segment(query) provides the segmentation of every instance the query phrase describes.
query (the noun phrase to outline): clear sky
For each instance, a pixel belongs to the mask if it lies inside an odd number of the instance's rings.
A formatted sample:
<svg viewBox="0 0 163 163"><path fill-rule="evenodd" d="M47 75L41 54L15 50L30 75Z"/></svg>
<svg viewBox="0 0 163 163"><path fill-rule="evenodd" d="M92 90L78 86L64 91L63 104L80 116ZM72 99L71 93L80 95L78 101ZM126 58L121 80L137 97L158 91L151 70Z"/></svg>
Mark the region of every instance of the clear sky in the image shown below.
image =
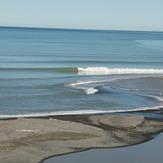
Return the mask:
<svg viewBox="0 0 163 163"><path fill-rule="evenodd" d="M0 0L0 26L10 26L33 27L37 27L60 28L68 28L91 29L95 29L118 30L142 30L163 31L163 0Z"/></svg>

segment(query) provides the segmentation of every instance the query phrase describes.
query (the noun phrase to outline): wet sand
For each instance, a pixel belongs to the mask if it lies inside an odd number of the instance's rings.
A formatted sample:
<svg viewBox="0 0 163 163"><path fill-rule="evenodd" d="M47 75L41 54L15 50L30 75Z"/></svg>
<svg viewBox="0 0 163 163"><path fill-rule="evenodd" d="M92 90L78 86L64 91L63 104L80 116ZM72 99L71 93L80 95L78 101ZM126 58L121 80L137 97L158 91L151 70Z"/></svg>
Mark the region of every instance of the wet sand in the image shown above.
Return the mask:
<svg viewBox="0 0 163 163"><path fill-rule="evenodd" d="M150 141L137 145L127 147L108 149L100 149L91 150L83 152L56 157L45 160L44 163L84 163L111 163L162 163L163 161L162 153L163 151L163 134L159 134L155 139L153 139Z"/></svg>
<svg viewBox="0 0 163 163"><path fill-rule="evenodd" d="M34 163L41 162L46 159L51 157L56 156L79 152L91 149L97 149L122 147L129 146L145 142L151 140L153 134L157 134L163 131L163 123L162 119L158 119L148 118L141 116L129 115L120 115L81 115L63 116L59 116L40 118L21 118L9 120L0 120L0 163Z"/></svg>

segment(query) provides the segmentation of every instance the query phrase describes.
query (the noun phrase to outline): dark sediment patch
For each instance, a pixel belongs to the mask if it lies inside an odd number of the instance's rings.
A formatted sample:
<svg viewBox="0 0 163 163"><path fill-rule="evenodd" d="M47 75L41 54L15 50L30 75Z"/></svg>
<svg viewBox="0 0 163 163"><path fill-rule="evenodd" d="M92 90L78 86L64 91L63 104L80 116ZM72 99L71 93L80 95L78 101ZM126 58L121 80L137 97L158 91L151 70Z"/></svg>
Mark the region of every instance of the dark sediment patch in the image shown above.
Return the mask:
<svg viewBox="0 0 163 163"><path fill-rule="evenodd" d="M129 146L140 143L145 142L153 138L152 136L159 133L163 131L163 119L158 119L143 117L144 116L126 115L123 114L119 115L111 115L104 114L100 115L80 115L58 116L39 118L21 118L9 120L0 120L0 162L5 163L16 163L20 162L27 163L32 163L40 162L45 159L53 156L64 155L64 154L78 152L90 149L101 148L114 148L118 147Z"/></svg>

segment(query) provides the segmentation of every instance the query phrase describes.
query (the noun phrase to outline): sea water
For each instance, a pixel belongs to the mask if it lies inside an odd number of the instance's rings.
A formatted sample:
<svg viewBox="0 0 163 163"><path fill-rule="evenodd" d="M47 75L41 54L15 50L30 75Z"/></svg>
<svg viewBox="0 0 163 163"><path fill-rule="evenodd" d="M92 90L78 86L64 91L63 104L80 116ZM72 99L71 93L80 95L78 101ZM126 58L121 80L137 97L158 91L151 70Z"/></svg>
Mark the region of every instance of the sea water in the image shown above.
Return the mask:
<svg viewBox="0 0 163 163"><path fill-rule="evenodd" d="M129 31L90 30L59 29L27 28L5 27L0 27L0 117L29 116L59 115L66 114L87 114L98 113L121 112L140 110L161 109L163 105L163 32Z"/></svg>

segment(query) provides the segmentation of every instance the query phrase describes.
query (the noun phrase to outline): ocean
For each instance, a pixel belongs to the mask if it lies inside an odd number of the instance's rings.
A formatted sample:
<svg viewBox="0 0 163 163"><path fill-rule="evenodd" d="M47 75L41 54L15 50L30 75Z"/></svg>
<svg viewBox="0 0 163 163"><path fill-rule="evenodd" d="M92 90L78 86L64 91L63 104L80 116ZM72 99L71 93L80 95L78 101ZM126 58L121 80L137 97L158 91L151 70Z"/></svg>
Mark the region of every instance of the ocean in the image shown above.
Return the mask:
<svg viewBox="0 0 163 163"><path fill-rule="evenodd" d="M162 110L163 106L163 32L137 31L122 31L100 30L55 29L34 28L0 27L0 117L22 117L56 115L79 114L113 113L135 111Z"/></svg>

